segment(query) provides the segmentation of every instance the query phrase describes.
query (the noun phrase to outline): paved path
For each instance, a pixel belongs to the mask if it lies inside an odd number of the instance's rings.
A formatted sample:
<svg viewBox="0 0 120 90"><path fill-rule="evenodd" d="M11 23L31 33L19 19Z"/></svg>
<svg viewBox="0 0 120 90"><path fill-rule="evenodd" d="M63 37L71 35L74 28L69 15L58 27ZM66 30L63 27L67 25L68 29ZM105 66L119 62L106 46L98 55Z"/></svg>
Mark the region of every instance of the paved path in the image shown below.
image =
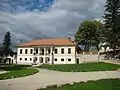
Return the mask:
<svg viewBox="0 0 120 90"><path fill-rule="evenodd" d="M46 85L57 84L71 83L74 82L86 81L91 80L105 79L112 78L120 78L120 71L110 71L94 72L63 72L53 71L41 69L40 72L34 75L25 77L18 78L14 79L4 80L0 80L0 90L34 90L41 87L45 87Z"/></svg>
<svg viewBox="0 0 120 90"><path fill-rule="evenodd" d="M120 65L120 60L101 60L106 63L110 63Z"/></svg>
<svg viewBox="0 0 120 90"><path fill-rule="evenodd" d="M0 74L7 73L7 71L0 71Z"/></svg>

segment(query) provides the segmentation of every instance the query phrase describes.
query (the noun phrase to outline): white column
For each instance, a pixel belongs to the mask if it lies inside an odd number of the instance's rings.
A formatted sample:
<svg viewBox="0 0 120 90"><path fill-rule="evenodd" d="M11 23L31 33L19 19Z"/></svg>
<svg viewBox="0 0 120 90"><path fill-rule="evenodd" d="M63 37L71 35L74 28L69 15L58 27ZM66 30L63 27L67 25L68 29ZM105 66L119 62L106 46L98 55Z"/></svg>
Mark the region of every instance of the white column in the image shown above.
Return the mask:
<svg viewBox="0 0 120 90"><path fill-rule="evenodd" d="M52 56L50 56L50 66L52 63Z"/></svg>
<svg viewBox="0 0 120 90"><path fill-rule="evenodd" d="M40 49L40 56L42 52L41 46Z"/></svg>
<svg viewBox="0 0 120 90"><path fill-rule="evenodd" d="M46 62L46 56L45 58L46 54L46 47L44 47L44 55L43 59L45 60L43 60L45 64Z"/></svg>
<svg viewBox="0 0 120 90"><path fill-rule="evenodd" d="M40 48L38 46L38 55L40 55Z"/></svg>
<svg viewBox="0 0 120 90"><path fill-rule="evenodd" d="M46 55L46 47L44 47L44 55Z"/></svg>
<svg viewBox="0 0 120 90"><path fill-rule="evenodd" d="M52 51L52 46L50 49L50 55L52 55L53 49Z"/></svg>
<svg viewBox="0 0 120 90"><path fill-rule="evenodd" d="M52 60L54 65L54 61L53 58L54 60L53 56L54 58L53 54L54 56L53 47L51 47L51 63L52 65Z"/></svg>
<svg viewBox="0 0 120 90"><path fill-rule="evenodd" d="M45 63L45 56L43 56L43 63Z"/></svg>
<svg viewBox="0 0 120 90"><path fill-rule="evenodd" d="M48 55L48 47L46 47L46 52Z"/></svg>

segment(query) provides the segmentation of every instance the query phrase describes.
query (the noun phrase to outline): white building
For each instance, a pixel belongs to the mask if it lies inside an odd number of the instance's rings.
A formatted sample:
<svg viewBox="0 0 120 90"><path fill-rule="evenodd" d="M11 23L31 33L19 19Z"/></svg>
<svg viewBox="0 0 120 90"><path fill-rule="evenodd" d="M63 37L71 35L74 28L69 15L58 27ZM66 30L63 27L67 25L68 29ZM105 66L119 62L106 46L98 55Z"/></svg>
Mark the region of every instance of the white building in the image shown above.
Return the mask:
<svg viewBox="0 0 120 90"><path fill-rule="evenodd" d="M17 46L17 63L20 64L74 64L80 61L76 61L76 44L69 39L39 39L41 40L37 40L30 42L18 45Z"/></svg>

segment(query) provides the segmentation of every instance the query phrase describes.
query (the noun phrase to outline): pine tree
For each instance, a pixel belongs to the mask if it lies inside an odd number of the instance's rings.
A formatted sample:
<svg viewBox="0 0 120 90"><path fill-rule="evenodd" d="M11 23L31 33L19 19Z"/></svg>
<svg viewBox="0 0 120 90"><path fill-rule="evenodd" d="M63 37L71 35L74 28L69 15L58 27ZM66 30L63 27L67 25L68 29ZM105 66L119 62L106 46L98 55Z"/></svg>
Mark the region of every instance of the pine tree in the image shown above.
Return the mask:
<svg viewBox="0 0 120 90"><path fill-rule="evenodd" d="M120 31L118 28L117 23L118 23L117 18L119 14L120 16L120 0L107 0L106 2L105 9L106 7L104 15L105 23L105 29L104 33L106 40L106 42L108 42L110 47L114 49L116 49L116 46L118 46L119 40L118 34Z"/></svg>
<svg viewBox="0 0 120 90"><path fill-rule="evenodd" d="M4 57L7 57L10 53L11 40L11 37L10 32L6 32L5 37L4 35L3 45L3 49Z"/></svg>

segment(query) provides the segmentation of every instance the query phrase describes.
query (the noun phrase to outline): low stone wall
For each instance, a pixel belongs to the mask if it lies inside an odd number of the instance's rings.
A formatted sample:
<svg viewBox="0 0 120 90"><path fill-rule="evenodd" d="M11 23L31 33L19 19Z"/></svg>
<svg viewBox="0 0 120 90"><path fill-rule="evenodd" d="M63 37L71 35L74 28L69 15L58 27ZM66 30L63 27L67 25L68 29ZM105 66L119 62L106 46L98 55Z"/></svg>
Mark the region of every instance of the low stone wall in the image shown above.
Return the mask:
<svg viewBox="0 0 120 90"><path fill-rule="evenodd" d="M101 60L101 58L97 55L99 54L91 54L85 55L79 54L81 55L77 55L77 58L79 58L81 62L81 63L88 62L97 62Z"/></svg>

